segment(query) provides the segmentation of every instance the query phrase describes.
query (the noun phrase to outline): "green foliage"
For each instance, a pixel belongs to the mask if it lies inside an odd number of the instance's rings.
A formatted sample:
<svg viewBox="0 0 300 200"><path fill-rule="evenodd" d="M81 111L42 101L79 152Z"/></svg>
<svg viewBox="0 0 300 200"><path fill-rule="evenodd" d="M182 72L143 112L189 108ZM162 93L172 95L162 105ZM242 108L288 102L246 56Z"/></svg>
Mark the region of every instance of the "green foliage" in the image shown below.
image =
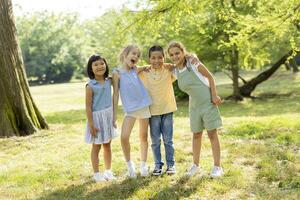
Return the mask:
<svg viewBox="0 0 300 200"><path fill-rule="evenodd" d="M149 6L141 11L142 14L135 16L138 18L145 16L143 21L138 24L140 30L146 31L151 30L153 40L162 39L166 41L174 40L180 40L186 45L188 50L195 52L205 61L213 68L227 68L231 66L230 58L232 47L236 46L240 54L239 68L254 68L261 67L278 57L282 51L288 51L289 49L299 47L299 36L299 32L294 24L299 14L299 1L283 1L279 2L266 0L257 2L251 0L237 1L194 1L186 0L180 1L160 0L158 1L147 1ZM290 13L293 8L296 16ZM279 47L280 50L272 52ZM164 38L160 35L164 32Z"/></svg>
<svg viewBox="0 0 300 200"><path fill-rule="evenodd" d="M30 15L23 16L17 19L17 29L24 60L26 70L29 80L33 83L65 82L70 80L74 74L74 72L82 72L82 68L84 64L84 49L85 39L76 15L63 15L65 14L56 15L42 12L44 13L34 13Z"/></svg>
<svg viewBox="0 0 300 200"><path fill-rule="evenodd" d="M228 0L220 1L198 0L146 0L137 0L136 10L131 10L125 7L120 10L110 10L101 16L80 23L77 15L57 15L46 13L36 13L16 19L20 42L24 57L26 69L29 79L44 82L59 82L69 80L74 73L78 79L84 74L84 67L88 58L92 54L98 53L107 59L108 63L111 68L119 65L118 55L124 46L130 43L134 43L140 46L142 51L142 58L139 64L143 65L148 63L147 50L154 44L165 46L172 40L180 41L186 46L188 51L196 53L202 62L213 72L229 70L234 67L240 70L259 69L265 68L274 63L291 49L299 50L300 31L300 3L296 0L285 1L265 0L258 1L248 0ZM175 85L175 92L178 99L187 97Z"/></svg>

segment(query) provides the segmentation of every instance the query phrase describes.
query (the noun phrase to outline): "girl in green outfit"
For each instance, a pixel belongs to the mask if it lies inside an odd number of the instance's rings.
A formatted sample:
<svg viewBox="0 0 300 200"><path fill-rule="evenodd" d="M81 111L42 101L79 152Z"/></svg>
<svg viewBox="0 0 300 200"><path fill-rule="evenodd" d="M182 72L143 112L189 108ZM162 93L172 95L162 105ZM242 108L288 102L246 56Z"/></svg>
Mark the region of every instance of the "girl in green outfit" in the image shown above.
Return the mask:
<svg viewBox="0 0 300 200"><path fill-rule="evenodd" d="M189 113L191 130L193 133L192 149L193 147L193 164L187 173L188 176L192 176L200 172L199 162L202 136L203 130L206 129L211 143L214 162L214 166L210 175L213 178L222 176L224 172L220 165L220 145L218 137L217 128L222 127L222 120L217 106L222 102L216 91L215 81L212 75L204 65L200 61L195 64L192 63L190 59L186 58L187 53L183 45L178 42L171 42L168 47L168 53L171 60L176 66L176 71L179 88L189 95Z"/></svg>

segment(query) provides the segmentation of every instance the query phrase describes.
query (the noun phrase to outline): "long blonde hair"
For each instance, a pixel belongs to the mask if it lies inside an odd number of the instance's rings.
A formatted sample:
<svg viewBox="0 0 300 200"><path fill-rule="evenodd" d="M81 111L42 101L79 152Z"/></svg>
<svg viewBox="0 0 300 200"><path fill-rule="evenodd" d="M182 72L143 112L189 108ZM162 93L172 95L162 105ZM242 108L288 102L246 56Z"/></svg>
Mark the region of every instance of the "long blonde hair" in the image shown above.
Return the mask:
<svg viewBox="0 0 300 200"><path fill-rule="evenodd" d="M123 63L125 58L129 53L131 51L134 49L138 49L139 53L139 57L141 56L141 52L140 48L136 45L134 44L130 44L132 45L127 45L122 51L119 55L119 60L122 64Z"/></svg>

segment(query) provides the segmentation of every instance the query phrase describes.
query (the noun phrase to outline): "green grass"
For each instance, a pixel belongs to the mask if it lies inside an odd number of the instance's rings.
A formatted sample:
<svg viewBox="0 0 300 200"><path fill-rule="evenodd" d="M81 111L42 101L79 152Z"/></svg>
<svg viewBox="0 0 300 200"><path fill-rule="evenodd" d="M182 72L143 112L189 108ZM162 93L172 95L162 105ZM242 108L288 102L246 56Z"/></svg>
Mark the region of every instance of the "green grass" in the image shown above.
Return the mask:
<svg viewBox="0 0 300 200"><path fill-rule="evenodd" d="M113 169L118 177L118 182L95 183L91 181L92 170L89 158L90 146L84 143L83 139L86 120L84 108L84 83L73 83L30 87L31 91L35 101L50 125L50 129L41 131L27 137L16 137L5 139L0 139L0 199L38 199L42 200L59 199L299 199L300 195L300 153L300 74L296 75L286 72L278 71L270 80L258 86L254 94L258 98L237 103L225 101L220 107L224 125L220 132L220 137L222 149L222 164L226 172L223 178L211 180L208 176L212 163L211 146L205 134L201 155L201 165L205 172L204 177L196 176L188 179L183 176L184 172L190 165L192 160L191 143L191 134L189 130L189 124L187 102L178 102L178 110L174 116L174 131L175 155L178 173L173 176L151 177L143 178L139 177L135 180L129 180L125 178L126 169L122 153L119 139L115 139L112 144L113 154ZM230 94L231 90L230 80L223 74L219 73L216 76L219 94L223 97ZM133 159L138 166L139 158L138 128L136 125L131 137ZM149 144L148 164L152 167L153 159ZM120 128L123 115L120 107L118 124ZM252 72L243 74L248 79L259 72ZM101 151L100 162L100 169L103 169L103 159Z"/></svg>

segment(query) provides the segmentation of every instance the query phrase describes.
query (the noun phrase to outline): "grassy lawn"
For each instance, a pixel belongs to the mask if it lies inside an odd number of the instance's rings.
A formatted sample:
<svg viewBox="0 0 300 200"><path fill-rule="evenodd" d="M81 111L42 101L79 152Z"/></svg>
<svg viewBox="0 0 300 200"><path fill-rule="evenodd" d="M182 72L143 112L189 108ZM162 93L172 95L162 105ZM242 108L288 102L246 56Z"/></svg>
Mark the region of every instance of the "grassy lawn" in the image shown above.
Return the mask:
<svg viewBox="0 0 300 200"><path fill-rule="evenodd" d="M254 93L258 98L237 103L231 102L225 102L219 107L223 118L224 126L220 133L222 153L222 164L225 170L225 175L219 179L211 179L207 176L213 164L209 140L205 134L201 155L201 165L205 172L204 177L196 176L189 179L184 177L184 172L192 164L191 139L192 135L189 131L188 102L178 102L178 110L175 114L174 135L176 165L178 173L172 176L152 177L143 178L139 177L135 180L130 180L125 177L126 169L119 138L112 141L113 159L112 167L118 178L117 182L94 183L91 178L92 172L89 156L90 146L84 143L83 139L86 120L84 108L84 83L71 83L32 87L31 92L38 106L50 125L50 130L44 130L27 137L0 139L0 199L38 199L42 200L73 199L300 199L300 74L279 71L269 80L258 87ZM216 74L219 94L223 97L230 94L231 90L230 80L224 74ZM131 136L132 150L132 160L139 166L139 146L137 128L137 124ZM149 145L148 163L151 168L153 159L151 150ZM118 124L120 128L123 115L120 107ZM100 162L100 170L104 167L101 151ZM256 73L252 72L244 75L249 78Z"/></svg>

